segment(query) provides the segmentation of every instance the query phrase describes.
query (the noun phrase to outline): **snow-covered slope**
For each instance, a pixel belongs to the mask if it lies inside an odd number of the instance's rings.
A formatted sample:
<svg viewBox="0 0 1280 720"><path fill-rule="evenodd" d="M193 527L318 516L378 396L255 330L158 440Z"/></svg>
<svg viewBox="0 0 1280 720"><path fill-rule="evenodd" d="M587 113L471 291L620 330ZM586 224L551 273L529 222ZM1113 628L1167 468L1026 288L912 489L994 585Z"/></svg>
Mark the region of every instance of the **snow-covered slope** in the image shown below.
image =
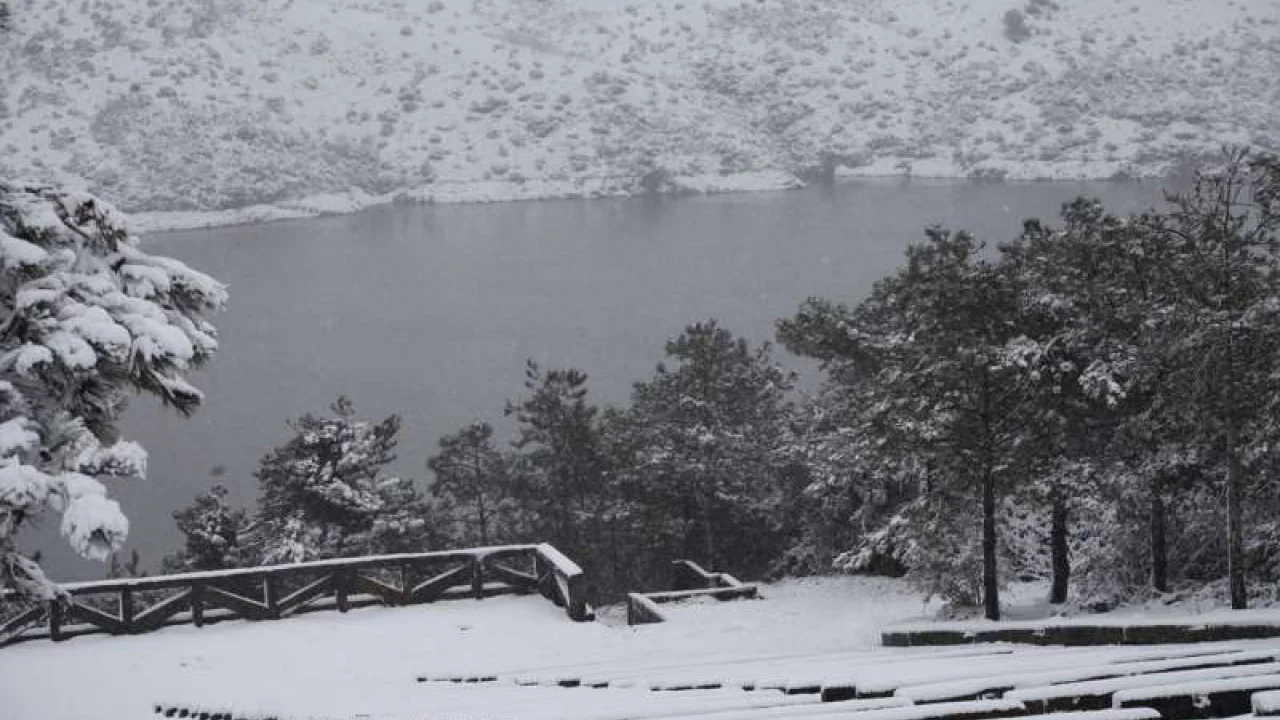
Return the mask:
<svg viewBox="0 0 1280 720"><path fill-rule="evenodd" d="M1249 0L678 0L13 0L15 29L0 38L0 173L83 183L131 211L211 210L270 203L302 212L349 209L388 199L475 200L670 189L669 178L699 190L784 185L824 164L863 174L1042 177L1160 174L1187 157L1231 140L1275 149L1280 141L1280 2ZM1031 35L1017 43L1006 36L1005 13L1022 11Z"/></svg>

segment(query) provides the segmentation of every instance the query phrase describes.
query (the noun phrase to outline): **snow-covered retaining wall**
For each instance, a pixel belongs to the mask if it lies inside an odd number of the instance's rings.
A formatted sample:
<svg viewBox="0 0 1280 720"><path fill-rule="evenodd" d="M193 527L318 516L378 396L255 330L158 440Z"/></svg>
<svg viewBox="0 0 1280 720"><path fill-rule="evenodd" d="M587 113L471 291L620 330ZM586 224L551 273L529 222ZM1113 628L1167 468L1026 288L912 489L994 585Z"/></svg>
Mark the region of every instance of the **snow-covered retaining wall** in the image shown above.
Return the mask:
<svg viewBox="0 0 1280 720"><path fill-rule="evenodd" d="M965 622L902 626L888 629L881 634L882 645L894 647L952 645L989 642L1006 642L1041 645L1088 646L1095 645L1141 645L1209 642L1280 637L1280 613L1272 611L1224 612L1212 613L1179 622L1125 618L1094 620L1069 620L1042 622Z"/></svg>
<svg viewBox="0 0 1280 720"><path fill-rule="evenodd" d="M665 622L666 618L657 606L661 603L674 602L703 597L709 597L720 600L759 598L758 585L741 582L731 574L709 572L693 561L680 559L673 562L673 591L642 593L628 593L627 606L628 625L651 624Z"/></svg>

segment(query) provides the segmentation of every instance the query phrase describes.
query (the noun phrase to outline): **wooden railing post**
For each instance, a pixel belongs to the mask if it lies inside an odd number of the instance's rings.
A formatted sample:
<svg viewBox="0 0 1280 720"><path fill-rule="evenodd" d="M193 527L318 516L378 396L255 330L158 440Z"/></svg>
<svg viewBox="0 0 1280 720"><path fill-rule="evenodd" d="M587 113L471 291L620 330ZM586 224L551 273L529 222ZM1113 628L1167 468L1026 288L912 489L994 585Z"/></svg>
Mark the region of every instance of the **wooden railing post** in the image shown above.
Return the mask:
<svg viewBox="0 0 1280 720"><path fill-rule="evenodd" d="M480 600L484 599L484 576L483 561L481 557L477 556L472 558L471 569L471 583L472 593L476 600Z"/></svg>
<svg viewBox="0 0 1280 720"><path fill-rule="evenodd" d="M578 622L587 621L587 609L585 579L581 574L565 577L565 584L568 589L568 595L565 599L567 613L570 619Z"/></svg>
<svg viewBox="0 0 1280 720"><path fill-rule="evenodd" d="M49 610L48 617L50 637L53 641L58 642L66 639L62 631L63 613L63 602L61 598L55 598L49 601Z"/></svg>
<svg viewBox="0 0 1280 720"><path fill-rule="evenodd" d="M279 601L279 590L275 576L269 574L265 574L262 581L263 588L264 604L266 605L268 617L272 619L278 619L280 616Z"/></svg>
<svg viewBox="0 0 1280 720"><path fill-rule="evenodd" d="M203 583L197 581L192 583L190 589L191 614L193 623L197 627L201 627L205 624L204 611L203 591L204 587Z"/></svg>
<svg viewBox="0 0 1280 720"><path fill-rule="evenodd" d="M349 582L347 572L340 569L334 572L333 577L333 581L336 603L338 610L343 613L348 612L350 608L348 595L349 589Z"/></svg>
<svg viewBox="0 0 1280 720"><path fill-rule="evenodd" d="M406 562L399 565L399 583L401 588L400 605L408 605L412 600L412 584L411 565Z"/></svg>
<svg viewBox="0 0 1280 720"><path fill-rule="evenodd" d="M120 589L119 596L120 619L124 633L132 633L135 611L132 589L128 587Z"/></svg>

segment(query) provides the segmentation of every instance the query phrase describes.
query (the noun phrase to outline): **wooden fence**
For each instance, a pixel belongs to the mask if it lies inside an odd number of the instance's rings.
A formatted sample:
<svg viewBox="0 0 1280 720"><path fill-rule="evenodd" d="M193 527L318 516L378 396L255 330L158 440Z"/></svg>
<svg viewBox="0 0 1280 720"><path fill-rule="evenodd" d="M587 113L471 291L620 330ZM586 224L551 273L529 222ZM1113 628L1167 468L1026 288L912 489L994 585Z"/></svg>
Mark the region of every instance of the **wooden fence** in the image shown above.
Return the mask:
<svg viewBox="0 0 1280 720"><path fill-rule="evenodd" d="M594 617L586 602L583 570L552 546L543 544L478 548L452 551L363 557L162 576L64 584L65 598L26 606L0 598L0 645L37 638L64 639L89 633L138 634L177 624L202 625L226 619L274 620L305 612L337 608L341 613L362 605L408 605L462 597L482 598L499 594L537 592L565 609L572 621L586 621Z"/></svg>
<svg viewBox="0 0 1280 720"><path fill-rule="evenodd" d="M684 600L702 596L709 596L721 600L752 598L758 597L758 585L743 583L729 573L710 573L694 562L687 560L675 560L673 564L672 591L645 593L627 593L627 616L629 625L660 623L667 620L657 605L663 603Z"/></svg>

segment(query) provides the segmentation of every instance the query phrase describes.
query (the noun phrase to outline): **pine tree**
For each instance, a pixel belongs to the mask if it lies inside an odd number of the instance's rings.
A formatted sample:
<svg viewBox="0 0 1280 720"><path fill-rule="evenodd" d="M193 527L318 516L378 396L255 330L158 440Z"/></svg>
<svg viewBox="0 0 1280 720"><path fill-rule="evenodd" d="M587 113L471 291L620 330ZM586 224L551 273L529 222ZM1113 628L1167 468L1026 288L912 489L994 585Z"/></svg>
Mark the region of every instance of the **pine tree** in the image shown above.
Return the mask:
<svg viewBox="0 0 1280 720"><path fill-rule="evenodd" d="M8 2L4 0L0 0L0 33L6 32L12 29L12 14Z"/></svg>
<svg viewBox="0 0 1280 720"><path fill-rule="evenodd" d="M1269 457L1268 431L1276 397L1268 378L1280 357L1280 338L1272 321L1280 307L1277 290L1278 167L1274 158L1229 150L1224 168L1201 174L1192 192L1170 197L1174 209L1121 219L1104 214L1099 202L1081 200L1064 207L1062 228L1053 232L1031 223L1018 252L1040 293L1035 302L1057 316L1057 329L1030 343L1035 371L1066 367L1072 382L1055 384L1059 399L1070 397L1072 385L1096 402L1092 414L1064 412L1075 449L1058 444L1057 451L1070 454L1084 446L1104 475L1139 486L1119 494L1148 508L1148 558L1151 582L1159 592L1168 589L1169 514L1178 506L1177 495L1204 491L1221 477L1227 499L1225 544L1232 602L1237 608L1245 605L1242 494L1254 485L1244 475ZM1090 433L1090 424L1114 440L1108 448Z"/></svg>
<svg viewBox="0 0 1280 720"><path fill-rule="evenodd" d="M865 421L880 429L886 442L913 458L927 480L915 513L954 507L961 514L968 505L936 502L926 495L973 498L982 521L980 540L982 595L987 618L999 619L999 536L997 530L1002 499L1024 477L1028 389L1011 351L1020 335L1019 283L1005 267L982 259L982 246L967 234L929 228L926 243L909 247L906 266L877 284L870 298L852 309L820 301L809 301L794 318L780 323L779 334L792 351L824 360L836 378L873 378L879 400ZM936 517L935 522L951 525L950 518Z"/></svg>
<svg viewBox="0 0 1280 720"><path fill-rule="evenodd" d="M1029 481L1022 488L1029 502L1049 508L1049 538L1053 579L1050 602L1066 602L1072 569L1070 559L1070 518L1079 498L1098 494L1095 484L1113 462L1128 421L1147 407L1142 383L1150 381L1140 361L1139 339L1148 298L1143 295L1144 275L1151 271L1130 257L1136 236L1131 226L1104 215L1099 202L1082 198L1063 206L1064 230L1053 232L1036 220L1026 221L1021 237L1002 247L1002 261L1020 289L1020 336L1010 345L1009 355L1030 393L1024 414L1029 432L1027 451Z"/></svg>
<svg viewBox="0 0 1280 720"><path fill-rule="evenodd" d="M597 408L586 401L588 375L573 369L543 371L531 360L526 363L526 388L529 395L517 402L507 402L505 413L518 421L518 431L514 445L518 452L513 463L513 492L530 521L529 533L589 562L589 549L597 535L597 526L606 497L605 488L606 466L601 450Z"/></svg>
<svg viewBox="0 0 1280 720"><path fill-rule="evenodd" d="M493 427L486 422L476 422L451 435L440 438L440 452L428 459L427 466L436 476L431 488L432 495L441 503L441 511L455 529L452 536L463 546L483 546L502 542L514 536L512 499L507 461L492 443Z"/></svg>
<svg viewBox="0 0 1280 720"><path fill-rule="evenodd" d="M165 558L163 565L165 572L170 573L226 569L256 564L248 548L244 547L249 528L248 513L244 510L231 506L227 499L228 491L224 485L216 484L207 492L199 495L191 505L173 513L174 520L184 539L184 548L173 556Z"/></svg>
<svg viewBox="0 0 1280 720"><path fill-rule="evenodd" d="M197 410L204 396L184 379L187 372L204 364L217 349L216 332L203 316L221 308L227 298L223 285L177 261L143 253L120 212L92 196L0 181L0 585L32 597L49 598L57 592L36 563L19 552L16 538L25 525L49 509L62 513L61 529L73 548L83 556L106 561L125 541L129 523L116 502L108 498L105 480L146 474L146 451L120 437L119 422L130 393L151 394L186 416Z"/></svg>
<svg viewBox="0 0 1280 720"><path fill-rule="evenodd" d="M393 460L400 418L393 415L377 423L356 419L353 402L342 396L331 407L334 417L323 418L305 415L293 424L297 436L262 458L256 475L261 488L254 536L262 562L266 564L377 553L389 549L421 548L426 532L426 511L409 480L384 475L383 468Z"/></svg>
<svg viewBox="0 0 1280 720"><path fill-rule="evenodd" d="M1280 159L1273 156L1252 156L1244 149L1228 149L1224 167L1200 172L1191 192L1170 196L1175 208L1167 214L1150 214L1142 218L1143 230L1171 251L1170 313L1155 319L1165 329L1163 350L1174 360L1166 387L1183 411L1192 410L1203 418L1197 430L1206 451L1222 453L1225 474L1227 561L1231 605L1238 610L1247 606L1244 566L1243 505L1258 459L1265 457L1270 446L1271 412L1277 404L1273 372L1280 363L1280 216Z"/></svg>
<svg viewBox="0 0 1280 720"><path fill-rule="evenodd" d="M633 491L647 506L660 508L676 526L676 537L683 541L683 554L713 567L754 573L775 560L786 539L778 513L783 501L783 475L792 460L785 443L793 413L787 395L795 378L772 362L768 343L754 349L712 320L691 325L665 347L671 365L659 364L655 378L635 386L632 399L632 428L638 435L638 458Z"/></svg>

